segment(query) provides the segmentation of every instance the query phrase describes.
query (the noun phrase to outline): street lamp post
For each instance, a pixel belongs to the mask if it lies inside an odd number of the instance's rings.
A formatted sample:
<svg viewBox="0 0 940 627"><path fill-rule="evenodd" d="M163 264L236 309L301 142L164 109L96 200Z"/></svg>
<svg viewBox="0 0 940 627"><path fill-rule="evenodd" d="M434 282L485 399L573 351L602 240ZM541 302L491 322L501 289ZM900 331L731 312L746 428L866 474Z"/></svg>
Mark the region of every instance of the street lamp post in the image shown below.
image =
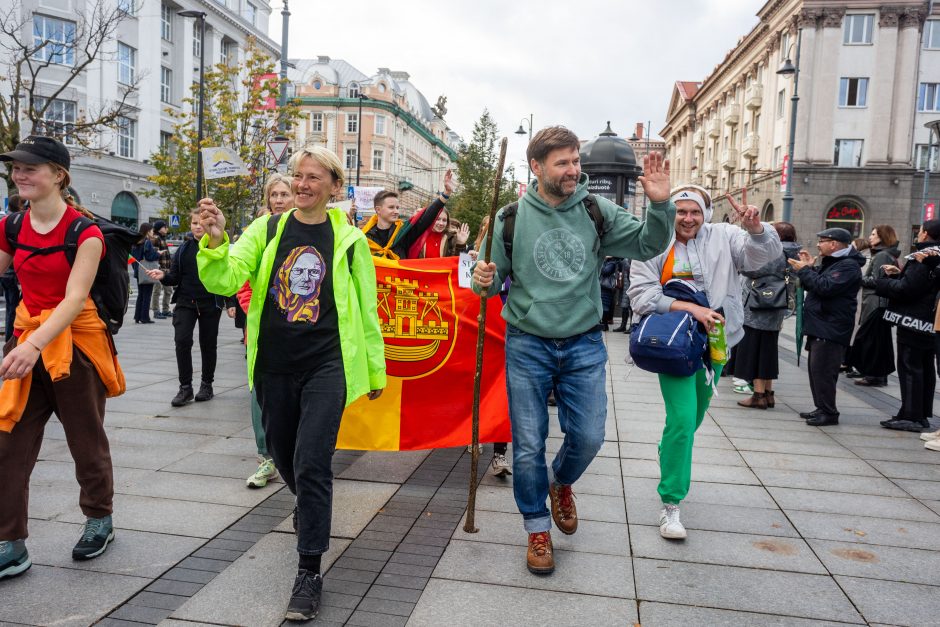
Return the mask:
<svg viewBox="0 0 940 627"><path fill-rule="evenodd" d="M926 123L925 126L929 133L926 161L924 171L924 181L922 197L921 212L920 216L922 221L926 219L926 210L929 193L929 181L932 164L932 157L935 144L934 138L935 134L940 141L940 119Z"/></svg>
<svg viewBox="0 0 940 627"><path fill-rule="evenodd" d="M530 113L529 119L524 118L520 121L520 125L515 134L522 136L528 134L528 137L530 144L532 139L533 125L533 114ZM527 185L531 184L531 165L526 157L527 173ZM528 131L522 127L524 123L528 125Z"/></svg>
<svg viewBox="0 0 940 627"><path fill-rule="evenodd" d="M794 161L794 150L798 104L799 100L798 91L799 72L802 32L800 28L796 44L796 62L795 67L791 62L788 49L788 56L776 73L782 76L793 76L794 80L793 94L791 98L791 115L789 133L789 143L787 157L785 192L783 198L783 206L782 217L784 222L792 222L792 207L793 203L792 184Z"/></svg>
<svg viewBox="0 0 940 627"><path fill-rule="evenodd" d="M288 7L288 0L283 0L282 15L282 35L281 48L280 71L280 79L281 83L279 97L279 120L278 127L281 134L285 134L286 126L285 114L287 101L288 50L289 19L291 14Z"/></svg>
<svg viewBox="0 0 940 627"><path fill-rule="evenodd" d="M198 19L200 23L200 47L199 70L199 89L197 123L196 168L196 179L195 202L194 207L198 206L199 201L202 197L203 175L203 168L201 148L203 136L204 104L204 93L205 89L204 80L206 19L207 13L194 10L185 10L177 13L183 17L190 17Z"/></svg>
<svg viewBox="0 0 940 627"><path fill-rule="evenodd" d="M357 147L356 158L357 162L356 167L356 186L360 186L361 151L362 123L362 101L370 99L362 93L360 84L360 87L358 97L359 104L358 105L357 130Z"/></svg>

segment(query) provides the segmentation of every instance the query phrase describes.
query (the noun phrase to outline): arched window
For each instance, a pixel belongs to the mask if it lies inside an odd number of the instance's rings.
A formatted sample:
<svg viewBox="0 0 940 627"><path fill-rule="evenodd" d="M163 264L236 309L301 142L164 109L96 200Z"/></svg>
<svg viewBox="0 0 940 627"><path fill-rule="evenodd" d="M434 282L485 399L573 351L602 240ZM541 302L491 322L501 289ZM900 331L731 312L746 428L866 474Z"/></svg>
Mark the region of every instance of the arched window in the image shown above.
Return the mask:
<svg viewBox="0 0 940 627"><path fill-rule="evenodd" d="M850 200L841 200L832 205L828 210L825 217L825 227L830 228L837 227L846 229L851 233L853 238L861 237L864 230L864 212L857 202Z"/></svg>
<svg viewBox="0 0 940 627"><path fill-rule="evenodd" d="M774 211L774 205L771 203L767 203L762 212L762 221L767 222L775 222Z"/></svg>
<svg viewBox="0 0 940 627"><path fill-rule="evenodd" d="M360 98L360 87L358 83L353 82L349 84L348 91L348 98Z"/></svg>
<svg viewBox="0 0 940 627"><path fill-rule="evenodd" d="M111 220L116 223L134 229L138 228L139 205L134 195L128 192L122 191L117 194L112 202L111 209Z"/></svg>

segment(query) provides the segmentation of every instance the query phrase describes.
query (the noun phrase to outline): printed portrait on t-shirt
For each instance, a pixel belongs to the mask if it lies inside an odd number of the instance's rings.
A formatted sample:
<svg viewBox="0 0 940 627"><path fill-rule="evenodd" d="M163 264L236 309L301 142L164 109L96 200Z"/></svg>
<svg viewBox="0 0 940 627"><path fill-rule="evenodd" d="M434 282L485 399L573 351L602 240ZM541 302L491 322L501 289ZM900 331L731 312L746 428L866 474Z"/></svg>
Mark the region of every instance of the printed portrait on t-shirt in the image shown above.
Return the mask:
<svg viewBox="0 0 940 627"><path fill-rule="evenodd" d="M279 309L285 316L288 322L306 322L312 324L316 323L319 317L319 294L327 269L323 257L314 246L301 246L293 249L279 268L270 291Z"/></svg>

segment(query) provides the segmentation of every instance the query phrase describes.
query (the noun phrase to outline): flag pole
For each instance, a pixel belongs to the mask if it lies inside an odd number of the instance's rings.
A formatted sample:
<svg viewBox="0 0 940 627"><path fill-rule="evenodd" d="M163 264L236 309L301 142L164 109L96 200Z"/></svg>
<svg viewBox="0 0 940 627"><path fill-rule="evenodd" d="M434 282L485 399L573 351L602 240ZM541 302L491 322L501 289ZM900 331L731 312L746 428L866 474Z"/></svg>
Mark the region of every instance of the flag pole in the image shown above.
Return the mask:
<svg viewBox="0 0 940 627"><path fill-rule="evenodd" d="M478 330L472 411L472 431L471 462L466 520L463 530L468 533L475 533L479 530L475 526L475 506L479 457L479 422L481 387L487 307L487 293L480 296L480 308L478 318ZM495 218L499 205L499 200L507 149L507 140L505 136L501 141L498 162L494 177L494 193L489 214L489 227L487 231L484 262L490 264Z"/></svg>

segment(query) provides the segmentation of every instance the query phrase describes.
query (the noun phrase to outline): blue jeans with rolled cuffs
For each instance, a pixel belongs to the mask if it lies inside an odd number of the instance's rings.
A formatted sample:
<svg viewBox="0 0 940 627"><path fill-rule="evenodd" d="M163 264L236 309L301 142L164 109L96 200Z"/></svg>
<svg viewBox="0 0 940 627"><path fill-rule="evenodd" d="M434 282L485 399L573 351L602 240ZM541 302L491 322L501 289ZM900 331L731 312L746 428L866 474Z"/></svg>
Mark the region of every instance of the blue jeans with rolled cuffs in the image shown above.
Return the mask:
<svg viewBox="0 0 940 627"><path fill-rule="evenodd" d="M505 348L507 385L513 446L513 484L515 500L524 520L525 530L529 533L549 531L552 524L550 512L546 504L550 480L546 460L546 439L548 435L548 413L546 401L550 391L555 389L559 421L564 440L552 463L553 481L563 485L573 485L590 465L604 441L607 400L605 387L607 354L600 329L568 338L548 339L526 333L508 324Z"/></svg>

